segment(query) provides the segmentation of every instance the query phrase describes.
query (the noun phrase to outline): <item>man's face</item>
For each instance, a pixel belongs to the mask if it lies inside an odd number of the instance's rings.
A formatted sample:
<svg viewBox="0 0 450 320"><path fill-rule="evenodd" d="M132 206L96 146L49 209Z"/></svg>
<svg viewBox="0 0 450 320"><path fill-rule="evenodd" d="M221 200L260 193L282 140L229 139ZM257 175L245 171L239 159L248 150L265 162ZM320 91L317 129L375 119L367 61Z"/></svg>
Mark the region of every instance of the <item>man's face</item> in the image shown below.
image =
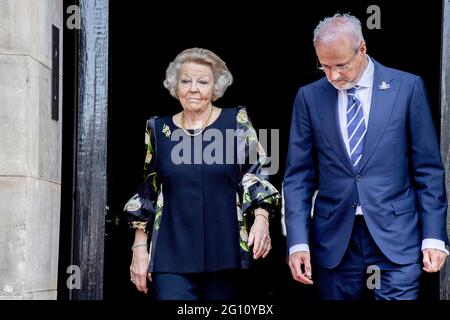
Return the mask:
<svg viewBox="0 0 450 320"><path fill-rule="evenodd" d="M330 43L324 43L318 42L316 45L316 52L319 62L322 66L328 80L336 88L346 90L352 88L360 79L367 65L366 50L365 42L362 42L356 51L349 36L342 36Z"/></svg>

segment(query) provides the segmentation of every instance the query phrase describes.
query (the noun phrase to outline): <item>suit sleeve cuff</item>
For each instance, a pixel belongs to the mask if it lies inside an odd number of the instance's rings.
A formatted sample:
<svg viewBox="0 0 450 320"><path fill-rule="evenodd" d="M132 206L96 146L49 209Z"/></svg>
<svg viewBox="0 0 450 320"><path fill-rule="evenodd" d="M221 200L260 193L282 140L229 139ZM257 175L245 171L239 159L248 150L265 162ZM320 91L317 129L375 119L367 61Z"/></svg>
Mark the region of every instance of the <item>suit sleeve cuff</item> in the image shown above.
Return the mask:
<svg viewBox="0 0 450 320"><path fill-rule="evenodd" d="M428 249L437 249L441 251L442 251L448 255L449 255L449 251L446 249L444 241L436 239L428 238L427 239L423 239L422 244L421 250Z"/></svg>
<svg viewBox="0 0 450 320"><path fill-rule="evenodd" d="M305 252L309 252L309 245L307 244L298 244L289 248L289 255L292 255L293 253L302 251Z"/></svg>

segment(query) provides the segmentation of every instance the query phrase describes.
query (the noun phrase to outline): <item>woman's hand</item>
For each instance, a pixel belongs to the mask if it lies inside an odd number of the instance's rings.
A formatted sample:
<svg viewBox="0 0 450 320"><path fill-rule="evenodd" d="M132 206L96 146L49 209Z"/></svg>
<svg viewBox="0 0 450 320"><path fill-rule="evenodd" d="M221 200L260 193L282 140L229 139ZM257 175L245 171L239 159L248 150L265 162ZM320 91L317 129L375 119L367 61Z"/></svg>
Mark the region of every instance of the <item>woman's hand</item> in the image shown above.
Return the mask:
<svg viewBox="0 0 450 320"><path fill-rule="evenodd" d="M130 268L130 280L135 284L137 289L141 292L147 293L147 278L152 281L151 275L148 271L149 261L149 254L147 250L147 235L144 231L140 229L136 229L135 233L135 237L134 244L132 250L133 251L132 260Z"/></svg>
<svg viewBox="0 0 450 320"><path fill-rule="evenodd" d="M149 259L149 255L146 246L140 246L133 249L133 253L132 260L130 268L130 273L131 281L135 284L138 291L142 292L147 294L148 290L147 285L147 278L152 281L151 275L148 271Z"/></svg>
<svg viewBox="0 0 450 320"><path fill-rule="evenodd" d="M248 243L249 247L253 245L253 258L256 259L261 258L259 257L265 258L271 249L271 239L269 233L269 222L268 218L269 214L266 210L259 208L254 211L255 218L254 222L250 230Z"/></svg>

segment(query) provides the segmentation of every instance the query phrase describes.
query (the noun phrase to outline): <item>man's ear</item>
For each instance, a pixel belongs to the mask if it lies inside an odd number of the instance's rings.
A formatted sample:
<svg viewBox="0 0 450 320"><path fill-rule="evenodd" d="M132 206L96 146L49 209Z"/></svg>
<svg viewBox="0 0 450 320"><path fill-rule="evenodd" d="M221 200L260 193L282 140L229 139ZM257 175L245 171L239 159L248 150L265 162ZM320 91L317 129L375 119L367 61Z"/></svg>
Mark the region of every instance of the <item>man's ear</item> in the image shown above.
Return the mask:
<svg viewBox="0 0 450 320"><path fill-rule="evenodd" d="M360 44L359 52L363 54L366 54L367 50L366 44L365 41L362 41L361 46Z"/></svg>

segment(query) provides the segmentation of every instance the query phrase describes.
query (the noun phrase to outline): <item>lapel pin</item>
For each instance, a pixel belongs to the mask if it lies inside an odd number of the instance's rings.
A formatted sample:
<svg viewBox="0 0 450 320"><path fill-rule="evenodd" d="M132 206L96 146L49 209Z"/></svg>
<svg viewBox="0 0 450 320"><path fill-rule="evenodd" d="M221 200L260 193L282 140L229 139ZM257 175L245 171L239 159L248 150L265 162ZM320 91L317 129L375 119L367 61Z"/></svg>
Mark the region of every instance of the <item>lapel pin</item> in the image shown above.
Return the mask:
<svg viewBox="0 0 450 320"><path fill-rule="evenodd" d="M386 90L390 88L390 84L389 84L384 81L379 85L379 89L382 90Z"/></svg>

